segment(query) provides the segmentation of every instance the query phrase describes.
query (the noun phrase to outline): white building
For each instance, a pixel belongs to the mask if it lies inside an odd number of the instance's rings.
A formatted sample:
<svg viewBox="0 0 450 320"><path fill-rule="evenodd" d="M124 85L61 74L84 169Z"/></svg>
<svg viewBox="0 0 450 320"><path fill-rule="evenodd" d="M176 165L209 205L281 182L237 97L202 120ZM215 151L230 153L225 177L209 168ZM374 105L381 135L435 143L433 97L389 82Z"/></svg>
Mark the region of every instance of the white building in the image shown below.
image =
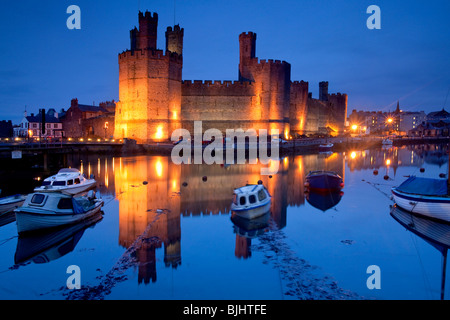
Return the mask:
<svg viewBox="0 0 450 320"><path fill-rule="evenodd" d="M59 119L57 114L54 109L50 109L45 115L45 133L42 132L42 121L40 113L36 116L32 113L28 117L25 110L24 116L18 127L14 128L14 137L31 138L35 139L38 138L44 139L47 138L59 138L63 136L63 130L61 121Z"/></svg>

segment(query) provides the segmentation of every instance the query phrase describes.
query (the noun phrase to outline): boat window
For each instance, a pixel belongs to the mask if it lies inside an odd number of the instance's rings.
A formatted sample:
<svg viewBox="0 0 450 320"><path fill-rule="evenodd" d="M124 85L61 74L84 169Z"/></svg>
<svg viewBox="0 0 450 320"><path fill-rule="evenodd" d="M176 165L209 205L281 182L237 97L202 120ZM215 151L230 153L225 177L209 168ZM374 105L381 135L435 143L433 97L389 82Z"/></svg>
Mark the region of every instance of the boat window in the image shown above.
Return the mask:
<svg viewBox="0 0 450 320"><path fill-rule="evenodd" d="M74 181L75 184L79 184L80 183L80 179L79 178L75 178Z"/></svg>
<svg viewBox="0 0 450 320"><path fill-rule="evenodd" d="M72 203L72 199L70 198L61 198L58 203L57 208L60 209L71 209L73 208Z"/></svg>
<svg viewBox="0 0 450 320"><path fill-rule="evenodd" d="M71 179L67 181L67 185L73 185L73 179Z"/></svg>
<svg viewBox="0 0 450 320"><path fill-rule="evenodd" d="M52 185L55 186L65 186L66 184L66 182L64 181L54 181Z"/></svg>
<svg viewBox="0 0 450 320"><path fill-rule="evenodd" d="M40 194L34 194L31 200L31 203L34 204L42 204L44 202L45 196L46 195Z"/></svg>
<svg viewBox="0 0 450 320"><path fill-rule="evenodd" d="M266 199L267 195L266 197L266 194L262 188L260 191L259 189L258 196L258 200L261 201L265 199Z"/></svg>
<svg viewBox="0 0 450 320"><path fill-rule="evenodd" d="M239 200L239 204L241 205L245 205L246 204L246 200L245 196L241 196Z"/></svg>
<svg viewBox="0 0 450 320"><path fill-rule="evenodd" d="M51 184L51 182L49 181L43 181L42 184L42 186L47 186Z"/></svg>
<svg viewBox="0 0 450 320"><path fill-rule="evenodd" d="M252 193L249 197L249 201L251 205L252 204L256 203L256 196L253 194Z"/></svg>

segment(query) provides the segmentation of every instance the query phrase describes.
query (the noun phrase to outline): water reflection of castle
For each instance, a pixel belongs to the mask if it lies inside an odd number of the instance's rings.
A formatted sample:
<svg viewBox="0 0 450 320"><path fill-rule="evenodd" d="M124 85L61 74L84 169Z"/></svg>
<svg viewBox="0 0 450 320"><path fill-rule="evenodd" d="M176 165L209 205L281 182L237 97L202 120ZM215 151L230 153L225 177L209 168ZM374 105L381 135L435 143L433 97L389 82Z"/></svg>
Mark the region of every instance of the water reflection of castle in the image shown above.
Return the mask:
<svg viewBox="0 0 450 320"><path fill-rule="evenodd" d="M160 240L144 242L137 251L136 258L139 262L138 278L140 282L148 283L156 280L156 249L163 248L165 266L175 268L181 264L181 216L185 217L203 215L229 214L233 188L262 180L272 196L271 218L280 229L287 225L287 206L303 206L305 202L304 183L305 176L309 171L323 169L336 171L345 178L345 161L351 170L369 169L384 165L385 160L389 157L399 166L423 163L424 159L419 156L424 152L419 150L393 148L385 150L371 150L358 152L354 155L348 152L342 154L334 153L330 155L307 155L282 158L280 162L278 173L270 177L260 175L260 165L173 165L169 157L157 156L146 156L107 158L98 159L94 157L83 160L81 168L86 174L95 174L100 184L100 193L115 195L119 202L119 244L127 249L144 232L144 238ZM236 232L235 255L239 258L246 258L250 256L251 239ZM158 213L158 209L165 209L163 214Z"/></svg>

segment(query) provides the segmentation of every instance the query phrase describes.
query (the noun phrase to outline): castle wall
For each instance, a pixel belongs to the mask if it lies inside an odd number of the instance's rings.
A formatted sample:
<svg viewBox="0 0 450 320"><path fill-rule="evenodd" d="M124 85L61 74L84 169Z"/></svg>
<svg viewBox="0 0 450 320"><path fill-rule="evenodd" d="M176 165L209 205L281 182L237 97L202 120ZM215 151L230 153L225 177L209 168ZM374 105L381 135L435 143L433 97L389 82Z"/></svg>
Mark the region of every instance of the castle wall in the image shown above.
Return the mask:
<svg viewBox="0 0 450 320"><path fill-rule="evenodd" d="M306 129L308 114L307 104L308 98L308 82L300 81L291 82L290 97L289 119L290 121L290 131L293 133L304 134Z"/></svg>
<svg viewBox="0 0 450 320"><path fill-rule="evenodd" d="M224 132L228 129L268 129L276 129L287 139L292 131L299 134L316 132L321 128L331 127L342 132L345 123L347 99L346 95L328 95L328 82L320 82L320 99L308 99L308 82L291 81L291 65L285 61L275 60L259 60L256 56L256 34L252 32L239 34L240 50L239 73L238 81L182 81L182 54L184 30L177 25L173 29L168 27L166 33L166 51L156 50L156 40L158 15L139 12L139 31L136 27L130 31L130 49L119 55L119 101L116 106L115 138L131 138L140 143L168 140L175 129L183 127L193 133L194 121L202 120L204 129L216 128Z"/></svg>

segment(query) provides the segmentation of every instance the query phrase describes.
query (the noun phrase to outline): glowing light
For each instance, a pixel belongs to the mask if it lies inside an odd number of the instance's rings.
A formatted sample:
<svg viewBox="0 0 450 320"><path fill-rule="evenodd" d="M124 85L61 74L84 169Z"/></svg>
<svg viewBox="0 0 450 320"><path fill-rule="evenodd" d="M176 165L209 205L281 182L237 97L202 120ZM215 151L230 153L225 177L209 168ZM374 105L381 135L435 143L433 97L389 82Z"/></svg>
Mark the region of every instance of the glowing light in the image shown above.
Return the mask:
<svg viewBox="0 0 450 320"><path fill-rule="evenodd" d="M393 119L392 118L388 118L387 121L388 123L392 123L393 121Z"/></svg>
<svg viewBox="0 0 450 320"><path fill-rule="evenodd" d="M352 151L350 155L351 159L355 159L357 155L356 156L356 152L353 151L353 153Z"/></svg>
<svg viewBox="0 0 450 320"><path fill-rule="evenodd" d="M386 164L388 167L391 163L391 160L389 159L386 160Z"/></svg>
<svg viewBox="0 0 450 320"><path fill-rule="evenodd" d="M163 128L162 126L158 126L157 129L155 137L157 139L162 139L163 137Z"/></svg>
<svg viewBox="0 0 450 320"><path fill-rule="evenodd" d="M177 112L175 111L173 111L173 119L176 120L177 118Z"/></svg>
<svg viewBox="0 0 450 320"><path fill-rule="evenodd" d="M357 130L358 126L355 124L354 125L353 124L351 128L353 129L351 130Z"/></svg>

